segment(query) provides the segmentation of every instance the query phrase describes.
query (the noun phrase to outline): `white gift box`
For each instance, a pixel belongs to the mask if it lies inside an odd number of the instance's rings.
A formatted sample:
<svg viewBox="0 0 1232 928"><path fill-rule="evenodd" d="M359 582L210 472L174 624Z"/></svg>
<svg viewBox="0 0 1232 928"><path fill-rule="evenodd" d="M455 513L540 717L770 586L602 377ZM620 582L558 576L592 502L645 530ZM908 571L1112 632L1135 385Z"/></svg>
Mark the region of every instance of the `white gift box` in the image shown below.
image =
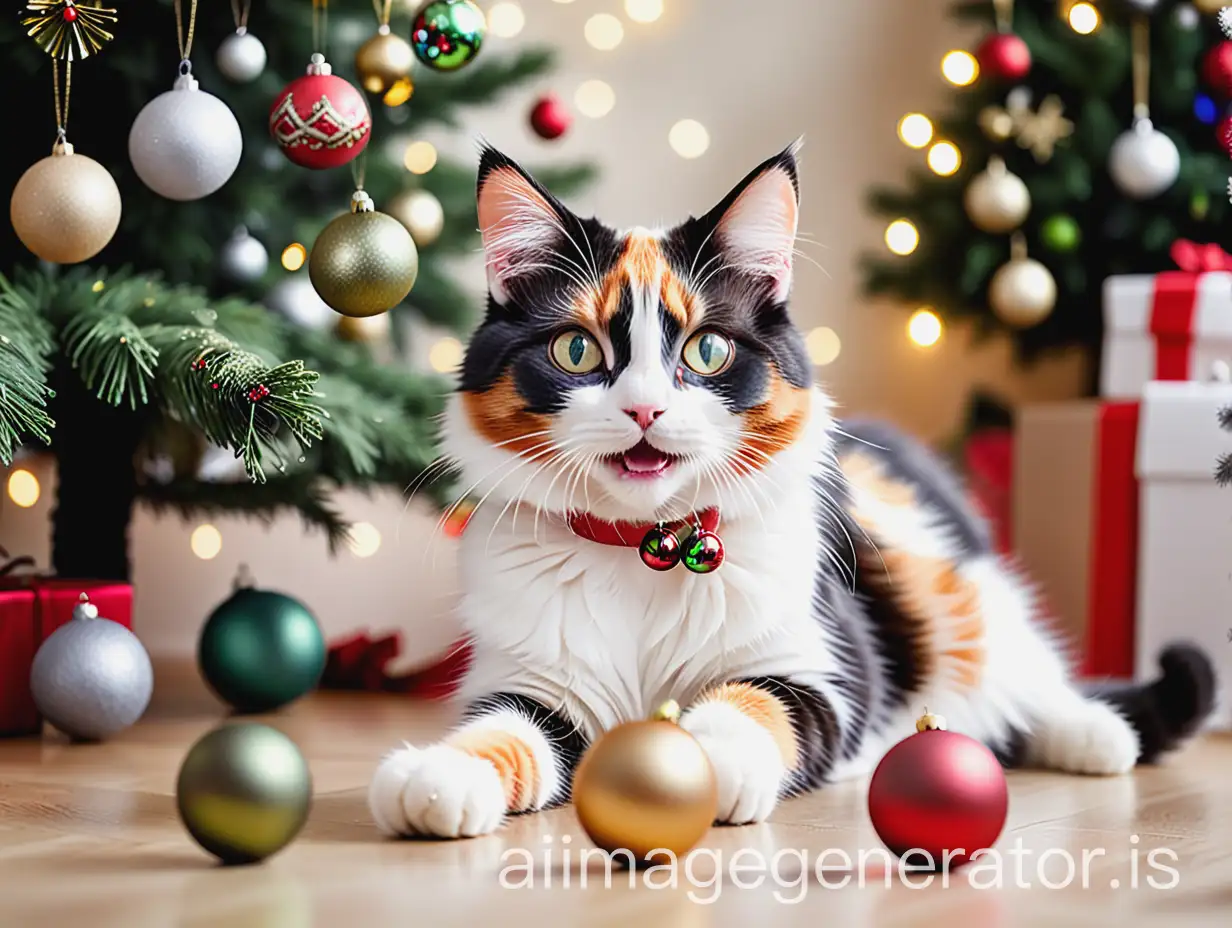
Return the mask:
<svg viewBox="0 0 1232 928"><path fill-rule="evenodd" d="M1232 272L1220 270L1203 272L1171 271L1153 275L1120 275L1106 278L1103 289L1104 338L1101 361L1101 396L1111 399L1139 398L1146 383L1156 380L1200 380L1216 361L1232 362Z"/></svg>
<svg viewBox="0 0 1232 928"><path fill-rule="evenodd" d="M1136 464L1140 488L1138 582L1135 652L1138 679L1151 679L1158 674L1156 660L1162 648L1172 641L1189 641L1203 648L1215 663L1220 679L1220 706L1211 727L1232 730L1227 688L1232 672L1232 487L1220 487L1213 476L1220 455L1232 452L1232 432L1222 430L1217 417L1221 409L1232 406L1232 385L1226 382L1155 382L1147 384L1143 395Z"/></svg>

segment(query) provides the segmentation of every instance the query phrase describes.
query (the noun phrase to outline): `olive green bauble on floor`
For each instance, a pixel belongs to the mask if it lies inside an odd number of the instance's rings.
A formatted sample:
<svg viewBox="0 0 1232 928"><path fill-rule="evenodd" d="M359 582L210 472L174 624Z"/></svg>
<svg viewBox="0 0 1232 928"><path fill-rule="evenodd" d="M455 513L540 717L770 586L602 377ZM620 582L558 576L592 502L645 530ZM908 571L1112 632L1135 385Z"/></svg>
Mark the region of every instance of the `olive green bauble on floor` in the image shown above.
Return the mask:
<svg viewBox="0 0 1232 928"><path fill-rule="evenodd" d="M180 769L176 791L179 816L196 842L227 865L260 861L286 846L304 826L311 805L312 783L308 765L294 742L276 729L256 723L227 724L206 734L191 747Z"/></svg>
<svg viewBox="0 0 1232 928"><path fill-rule="evenodd" d="M302 603L286 595L249 586L239 586L230 598L217 607L207 620L199 642L198 663L203 678L220 698L241 713L268 712L290 703L313 689L318 683L326 663L326 646L320 629L314 617Z"/></svg>

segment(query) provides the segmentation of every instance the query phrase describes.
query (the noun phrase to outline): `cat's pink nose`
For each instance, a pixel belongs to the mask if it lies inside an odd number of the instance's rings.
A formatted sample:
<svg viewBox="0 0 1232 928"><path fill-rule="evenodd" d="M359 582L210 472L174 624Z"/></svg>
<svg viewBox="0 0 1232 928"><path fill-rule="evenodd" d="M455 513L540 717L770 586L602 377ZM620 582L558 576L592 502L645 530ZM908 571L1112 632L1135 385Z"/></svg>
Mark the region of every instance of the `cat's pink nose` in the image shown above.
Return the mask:
<svg viewBox="0 0 1232 928"><path fill-rule="evenodd" d="M625 409L624 412L644 430L648 429L654 422L665 411L650 405L634 405Z"/></svg>

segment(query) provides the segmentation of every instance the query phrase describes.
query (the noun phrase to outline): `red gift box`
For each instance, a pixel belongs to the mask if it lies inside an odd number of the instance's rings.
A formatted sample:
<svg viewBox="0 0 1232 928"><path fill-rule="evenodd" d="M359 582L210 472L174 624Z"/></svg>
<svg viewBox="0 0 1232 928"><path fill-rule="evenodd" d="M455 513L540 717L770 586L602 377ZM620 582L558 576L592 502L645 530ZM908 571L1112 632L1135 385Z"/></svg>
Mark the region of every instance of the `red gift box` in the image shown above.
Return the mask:
<svg viewBox="0 0 1232 928"><path fill-rule="evenodd" d="M1080 671L1087 677L1129 678L1134 674L1138 537L1138 484L1135 467L1140 404L1136 402L1079 401L1023 407L1018 413L1014 468L1014 544L1031 580L1037 584L1054 619L1080 646Z"/></svg>
<svg viewBox="0 0 1232 928"><path fill-rule="evenodd" d="M0 576L0 736L32 735L41 732L42 722L29 689L30 670L38 648L46 638L70 619L82 593L86 593L102 617L132 629L132 586L124 583L75 580L34 576Z"/></svg>

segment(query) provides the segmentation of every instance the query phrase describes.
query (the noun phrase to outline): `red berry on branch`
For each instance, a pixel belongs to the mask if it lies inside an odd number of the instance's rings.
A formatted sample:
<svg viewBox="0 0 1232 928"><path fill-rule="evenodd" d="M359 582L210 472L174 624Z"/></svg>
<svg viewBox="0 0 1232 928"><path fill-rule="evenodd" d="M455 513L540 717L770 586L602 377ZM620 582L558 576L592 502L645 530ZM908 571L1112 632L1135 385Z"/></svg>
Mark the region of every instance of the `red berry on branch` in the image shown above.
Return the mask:
<svg viewBox="0 0 1232 928"><path fill-rule="evenodd" d="M200 371L205 370L207 366L207 362L205 358L198 358L192 362L190 366L193 371Z"/></svg>
<svg viewBox="0 0 1232 928"><path fill-rule="evenodd" d="M65 8L62 15L64 20L71 23L75 21L78 17L78 11L71 5Z"/></svg>

